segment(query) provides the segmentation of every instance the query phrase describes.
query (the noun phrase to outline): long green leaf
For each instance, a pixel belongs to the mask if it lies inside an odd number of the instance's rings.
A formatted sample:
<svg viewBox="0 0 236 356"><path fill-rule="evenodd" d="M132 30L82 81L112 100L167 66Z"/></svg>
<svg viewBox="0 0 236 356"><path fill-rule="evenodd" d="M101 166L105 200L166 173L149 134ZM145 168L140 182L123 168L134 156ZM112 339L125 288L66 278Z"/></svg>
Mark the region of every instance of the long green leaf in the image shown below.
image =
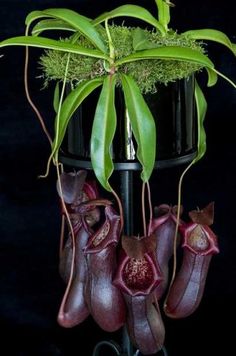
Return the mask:
<svg viewBox="0 0 236 356"><path fill-rule="evenodd" d="M216 42L221 44L225 46L232 51L235 56L236 54L234 46L230 40L227 35L226 35L222 32L218 30L210 29L199 29L197 30L190 30L183 33L183 35L185 35L195 40L207 40Z"/></svg>
<svg viewBox="0 0 236 356"><path fill-rule="evenodd" d="M89 19L72 10L64 8L57 8L53 9L48 9L41 11L34 12L28 15L26 19L26 24L29 25L32 21L42 17L48 17L63 21L67 24L75 28L75 30L81 33L90 41L94 44L96 48L97 48L104 53L107 53L107 48L96 29L92 24Z"/></svg>
<svg viewBox="0 0 236 356"><path fill-rule="evenodd" d="M97 78L87 81L83 82L80 84L72 91L69 94L65 99L61 107L60 114L57 114L55 120L55 126L58 130L55 134L55 138L52 145L52 152L53 154L57 153L63 140L69 122L72 116L76 110L81 104L86 97L93 91L102 84L104 78Z"/></svg>
<svg viewBox="0 0 236 356"><path fill-rule="evenodd" d="M45 16L42 11L38 10L34 10L36 11L32 11L26 16L25 20L25 24L26 26L30 26L32 23L32 22L41 18L44 18Z"/></svg>
<svg viewBox="0 0 236 356"><path fill-rule="evenodd" d="M72 26L68 24L61 20L53 19L45 19L40 21L32 28L31 32L33 36L37 36L44 31L51 30L62 30L74 32L77 30Z"/></svg>
<svg viewBox="0 0 236 356"><path fill-rule="evenodd" d="M156 152L156 129L154 119L135 81L130 76L122 74L121 77L123 90L124 92L125 102L134 135L138 146L137 151L137 157L142 166L142 170L141 177L144 182L148 181L153 170L155 162Z"/></svg>
<svg viewBox="0 0 236 356"><path fill-rule="evenodd" d="M92 129L91 142L91 160L94 172L97 178L101 184L106 190L111 191L111 187L109 183L109 179L114 169L112 158L111 147L115 132L116 128L116 120L115 97L115 89L116 75L109 75L105 78L99 99L97 105Z"/></svg>
<svg viewBox="0 0 236 356"><path fill-rule="evenodd" d="M145 50L136 52L130 55L117 60L115 64L118 66L119 65L134 61L146 59L158 59L177 60L192 62L200 65L205 67L214 68L214 64L207 56L196 50L189 48L177 46L165 46L167 47L162 47Z"/></svg>
<svg viewBox="0 0 236 356"><path fill-rule="evenodd" d="M134 5L123 5L109 12L104 13L95 19L93 21L94 26L95 25L107 20L118 17L131 17L139 19L150 24L160 31L160 33L164 35L166 31L165 30L163 26L157 21L149 11L144 8L140 6Z"/></svg>
<svg viewBox="0 0 236 356"><path fill-rule="evenodd" d="M22 36L18 36L20 37L15 37L7 39L1 42L0 43L0 47L10 46L14 45L19 46L28 46L47 49L51 49L65 52L74 53L97 58L109 60L109 57L102 52L98 50L93 49L89 49L72 43L59 41L42 37Z"/></svg>
<svg viewBox="0 0 236 356"><path fill-rule="evenodd" d="M128 56L122 58L116 61L115 65L118 66L127 63L140 60L158 59L167 60L185 61L195 63L201 66L207 68L208 76L208 86L214 85L217 79L217 74L213 71L214 67L213 63L207 56L196 50L189 48L177 46L167 46L165 47L149 49L141 51L136 52Z"/></svg>
<svg viewBox="0 0 236 356"><path fill-rule="evenodd" d="M194 162L196 162L201 159L204 155L206 151L206 133L204 127L204 121L207 109L207 103L203 93L201 89L196 80L195 81L195 99L197 112L198 132L198 151L197 156L194 160Z"/></svg>

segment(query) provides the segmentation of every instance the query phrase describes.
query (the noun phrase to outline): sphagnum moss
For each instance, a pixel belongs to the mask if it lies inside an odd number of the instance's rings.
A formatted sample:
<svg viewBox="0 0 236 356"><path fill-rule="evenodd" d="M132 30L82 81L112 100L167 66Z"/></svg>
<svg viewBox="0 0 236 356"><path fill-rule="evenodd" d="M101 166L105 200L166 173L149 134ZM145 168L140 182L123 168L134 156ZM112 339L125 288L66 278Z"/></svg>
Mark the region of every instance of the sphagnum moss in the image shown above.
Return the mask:
<svg viewBox="0 0 236 356"><path fill-rule="evenodd" d="M137 83L142 93L152 93L156 91L156 84L172 82L178 79L186 78L194 72L202 68L198 65L193 63L180 61L168 60L151 59L149 60L141 60L121 65L118 69L118 73L125 73L131 75ZM102 76L106 74L103 61L95 58L79 55L71 53L69 67L67 77L68 82L71 82L74 86L85 80ZM52 50L47 50L41 57L39 62L42 70L42 76L46 87L51 80L63 80L64 76L67 59L67 54L60 51ZM143 30L148 41L151 47L176 46L188 47L204 53L203 44L188 38L175 32L170 31L164 36L159 35L158 33L153 31ZM133 44L133 36L135 28L124 26L110 25L109 29L115 50L115 57L118 59L125 57L135 52ZM78 40L78 44L82 45L88 48L93 48L93 45L82 36ZM105 29L101 34L104 40L107 41ZM62 41L68 41L71 39L62 39Z"/></svg>

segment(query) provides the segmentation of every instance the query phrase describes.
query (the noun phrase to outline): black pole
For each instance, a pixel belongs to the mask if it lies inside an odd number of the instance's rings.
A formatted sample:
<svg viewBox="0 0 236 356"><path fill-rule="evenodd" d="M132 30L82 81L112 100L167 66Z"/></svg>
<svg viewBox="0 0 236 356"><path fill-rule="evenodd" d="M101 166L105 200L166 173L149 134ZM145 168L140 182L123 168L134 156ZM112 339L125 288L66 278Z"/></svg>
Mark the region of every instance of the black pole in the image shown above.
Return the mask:
<svg viewBox="0 0 236 356"><path fill-rule="evenodd" d="M130 170L119 171L120 175L120 189L121 199L123 207L124 219L124 234L129 235L129 236L133 234L133 172L134 171ZM129 356L133 356L133 348L132 344L128 335L127 328L123 326L122 335L122 351L125 355Z"/></svg>
<svg viewBox="0 0 236 356"><path fill-rule="evenodd" d="M124 216L124 234L129 235L129 236L133 234L133 172L134 171L130 170L119 171L121 183L120 184L120 188L121 200L123 208Z"/></svg>

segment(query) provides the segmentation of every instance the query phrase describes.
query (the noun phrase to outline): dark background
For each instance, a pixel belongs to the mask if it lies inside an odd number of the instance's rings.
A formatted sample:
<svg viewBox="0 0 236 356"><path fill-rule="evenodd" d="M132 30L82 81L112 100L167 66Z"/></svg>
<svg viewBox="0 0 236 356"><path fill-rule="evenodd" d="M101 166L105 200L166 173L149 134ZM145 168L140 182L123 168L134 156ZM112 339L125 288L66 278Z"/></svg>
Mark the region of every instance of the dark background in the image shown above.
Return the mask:
<svg viewBox="0 0 236 356"><path fill-rule="evenodd" d="M24 48L8 48L0 51L5 56L1 58L0 115L0 309L1 347L7 346L6 355L26 356L47 355L54 356L91 355L94 346L99 340L113 338L119 342L119 333L110 335L100 330L90 318L76 328L65 330L57 325L56 316L65 286L58 275L58 256L60 221L57 196L55 188L55 173L53 169L47 179L37 179L38 175L44 172L50 148L33 113L24 96L23 75ZM197 311L191 316L183 320L166 320L166 345L170 356L199 355L227 355L235 353L235 322L236 273L235 252L236 242L234 206L236 173L235 172L235 127L236 91L227 83L220 79L216 87L205 90L209 106L206 121L208 151L204 159L189 172L184 181L183 203L187 212L197 206L202 207L214 199L216 207L214 229L218 236L221 253L214 258L211 265L203 300ZM236 3L230 4L226 1L175 0L176 7L172 12L172 27L181 31L193 28L212 27L226 32L232 41L236 41ZM127 2L125 1L90 1L34 0L30 1L0 0L0 39L23 34L25 17L32 10L54 7L68 7L92 18L105 10ZM157 174L156 183L154 187L155 202L176 203L176 184L180 169L168 169ZM31 62L30 73L30 86L35 103L39 106L48 125L52 130L53 116L50 92L40 90L41 84L40 80L35 78L40 72ZM232 55L221 46L209 45L208 50L213 57L217 68L236 81L236 62ZM129 1L146 6L155 12L154 1ZM37 50L31 56L37 56Z"/></svg>

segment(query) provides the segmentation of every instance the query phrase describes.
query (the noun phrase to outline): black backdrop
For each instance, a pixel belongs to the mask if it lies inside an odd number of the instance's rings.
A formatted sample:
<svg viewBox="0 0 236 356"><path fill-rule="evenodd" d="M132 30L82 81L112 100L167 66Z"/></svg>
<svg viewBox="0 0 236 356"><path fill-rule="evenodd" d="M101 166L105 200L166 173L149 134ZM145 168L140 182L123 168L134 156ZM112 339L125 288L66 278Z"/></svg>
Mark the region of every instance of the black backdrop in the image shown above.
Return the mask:
<svg viewBox="0 0 236 356"><path fill-rule="evenodd" d="M119 341L119 333L109 335L101 331L90 318L80 326L66 331L57 325L56 316L64 288L57 271L60 221L57 196L55 189L55 172L52 170L48 178L43 181L37 178L45 169L45 163L49 153L49 146L32 111L25 98L23 84L23 72L24 50L20 48L8 48L0 51L5 56L1 58L0 117L0 310L1 344L7 347L6 355L50 355L54 356L91 355L93 346L100 340L114 338ZM236 242L234 208L236 174L235 169L235 126L236 92L231 86L220 79L217 86L205 91L209 106L206 121L208 151L206 157L189 172L184 181L183 203L187 211L198 206L202 207L211 201L215 200L216 208L214 229L218 236L221 253L214 258L211 265L203 300L199 308L195 314L183 320L176 321L165 319L167 333L166 344L170 356L199 355L228 355L234 353L235 344L234 340L235 294L235 252ZM175 0L176 7L173 11L172 26L180 31L191 28L212 27L226 32L232 40L236 40L235 3L208 0L200 2L196 0ZM35 1L0 0L0 39L23 34L25 16L32 10L53 7L69 7L81 13L92 17L105 10L127 2L123 1L106 1L100 2L80 0L76 1L50 0ZM176 180L179 173L178 168L159 172L156 176L156 183L153 188L156 202L176 203ZM30 66L30 85L34 99L52 130L53 118L50 93L39 90L41 83L36 77L39 73L38 67ZM236 61L223 47L211 45L207 48L215 60L217 68L236 81ZM154 10L153 2L149 1L129 1L141 5L146 3L149 9ZM38 55L36 50L32 56Z"/></svg>

